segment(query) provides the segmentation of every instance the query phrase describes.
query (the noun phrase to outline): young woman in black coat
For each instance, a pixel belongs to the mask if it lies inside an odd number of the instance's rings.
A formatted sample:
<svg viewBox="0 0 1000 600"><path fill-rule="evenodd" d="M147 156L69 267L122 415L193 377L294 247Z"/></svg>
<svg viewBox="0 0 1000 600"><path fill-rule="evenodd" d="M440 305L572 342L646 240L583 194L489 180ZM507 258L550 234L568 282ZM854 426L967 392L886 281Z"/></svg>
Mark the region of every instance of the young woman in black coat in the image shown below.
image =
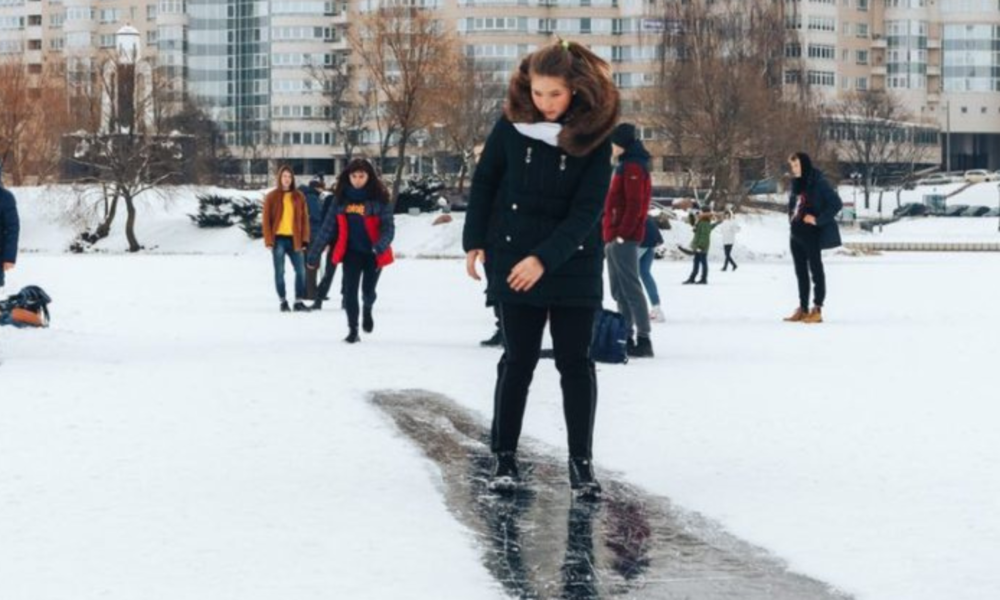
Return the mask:
<svg viewBox="0 0 1000 600"><path fill-rule="evenodd" d="M826 296L826 282L824 266L822 260L822 250L836 247L841 244L836 217L842 206L842 201L822 173L814 167L808 153L798 152L789 157L789 166L792 172L791 191L788 203L791 236L790 243L798 285L799 297L799 306L791 316L784 318L789 322L822 323L822 307ZM810 277L814 286L813 309L809 309Z"/></svg>
<svg viewBox="0 0 1000 600"><path fill-rule="evenodd" d="M549 323L561 383L569 446L570 484L579 495L594 497L601 493L592 468L592 437L597 395L596 373L588 352L594 318L601 305L603 289L600 218L612 171L610 134L616 123L620 104L608 64L580 44L560 40L525 57L510 81L504 112L489 137L473 178L463 240L467 256L467 273L478 281L476 262L484 263L487 240L495 236L485 268L489 272L488 295L499 303L504 347L495 390L491 448L496 458L490 488L506 492L519 486L516 452L530 383L539 357L544 327Z"/></svg>

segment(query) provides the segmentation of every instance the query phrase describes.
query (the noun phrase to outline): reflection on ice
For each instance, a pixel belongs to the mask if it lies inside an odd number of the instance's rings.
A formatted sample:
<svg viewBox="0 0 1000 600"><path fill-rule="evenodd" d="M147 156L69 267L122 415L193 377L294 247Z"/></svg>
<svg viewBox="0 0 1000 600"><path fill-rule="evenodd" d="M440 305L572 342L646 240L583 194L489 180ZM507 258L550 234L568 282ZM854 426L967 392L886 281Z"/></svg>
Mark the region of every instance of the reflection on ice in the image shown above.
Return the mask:
<svg viewBox="0 0 1000 600"><path fill-rule="evenodd" d="M388 414L398 426L441 469L445 502L458 519L481 539L484 564L511 597L519 598L561 598L577 600L619 597L677 599L808 600L848 598L820 582L789 572L780 560L728 534L705 519L672 506L668 500L652 497L622 482L610 473L598 473L605 490L602 502L575 501L570 493L565 459L524 439L519 455L525 487L512 495L496 495L487 490L486 481L491 465L487 429L473 415L441 395L419 390L375 392L371 400Z"/></svg>

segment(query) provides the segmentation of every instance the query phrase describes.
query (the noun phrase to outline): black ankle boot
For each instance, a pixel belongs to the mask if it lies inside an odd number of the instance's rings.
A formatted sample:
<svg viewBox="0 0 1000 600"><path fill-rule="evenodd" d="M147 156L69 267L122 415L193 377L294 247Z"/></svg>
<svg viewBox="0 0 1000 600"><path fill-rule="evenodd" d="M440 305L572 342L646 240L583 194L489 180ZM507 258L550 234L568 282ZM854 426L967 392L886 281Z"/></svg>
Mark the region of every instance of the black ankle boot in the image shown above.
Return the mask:
<svg viewBox="0 0 1000 600"><path fill-rule="evenodd" d="M366 305L363 309L363 313L362 328L364 332L369 333L373 331L374 327L374 323L372 315L372 307Z"/></svg>
<svg viewBox="0 0 1000 600"><path fill-rule="evenodd" d="M360 341L360 339L357 328L350 328L349 334L344 341L348 343L352 344L356 343Z"/></svg>
<svg viewBox="0 0 1000 600"><path fill-rule="evenodd" d="M300 300L294 303L293 308L293 312L309 312L310 309Z"/></svg>
<svg viewBox="0 0 1000 600"><path fill-rule="evenodd" d="M654 356L650 338L645 336L637 336L637 341L631 350L627 349L627 355L630 357L636 357L641 358Z"/></svg>
<svg viewBox="0 0 1000 600"><path fill-rule="evenodd" d="M280 304L280 311L283 312L290 312L290 308L288 303L287 300L282 300Z"/></svg>
<svg viewBox="0 0 1000 600"><path fill-rule="evenodd" d="M489 480L487 486L491 491L508 492L516 490L520 482L516 453L508 451L494 453L494 461L493 470Z"/></svg>
<svg viewBox="0 0 1000 600"><path fill-rule="evenodd" d="M481 341L480 345L484 347L497 347L503 345L503 340L501 331L498 328L491 338Z"/></svg>
<svg viewBox="0 0 1000 600"><path fill-rule="evenodd" d="M595 499L599 498L602 491L601 487L594 475L592 462L590 458L572 457L569 460L569 468L571 488L578 498Z"/></svg>

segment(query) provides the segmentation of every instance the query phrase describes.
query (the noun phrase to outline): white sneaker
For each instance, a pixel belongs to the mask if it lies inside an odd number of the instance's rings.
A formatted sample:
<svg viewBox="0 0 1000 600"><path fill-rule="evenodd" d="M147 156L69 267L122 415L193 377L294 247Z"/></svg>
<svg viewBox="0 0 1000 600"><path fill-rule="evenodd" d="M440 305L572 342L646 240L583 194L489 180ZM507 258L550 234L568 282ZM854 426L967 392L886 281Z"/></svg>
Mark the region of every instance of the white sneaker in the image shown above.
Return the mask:
<svg viewBox="0 0 1000 600"><path fill-rule="evenodd" d="M651 321L661 323L665 322L665 318L659 306L655 304L652 308L649 315Z"/></svg>

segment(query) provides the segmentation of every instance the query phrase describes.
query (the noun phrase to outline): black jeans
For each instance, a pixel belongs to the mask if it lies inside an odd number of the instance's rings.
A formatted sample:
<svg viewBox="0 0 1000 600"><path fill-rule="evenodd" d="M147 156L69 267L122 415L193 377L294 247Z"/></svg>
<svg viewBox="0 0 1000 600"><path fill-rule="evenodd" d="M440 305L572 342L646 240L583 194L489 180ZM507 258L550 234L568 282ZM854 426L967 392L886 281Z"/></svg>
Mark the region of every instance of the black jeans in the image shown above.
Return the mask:
<svg viewBox="0 0 1000 600"><path fill-rule="evenodd" d="M798 286L800 306L803 310L809 310L810 284L810 274L814 287L814 306L822 307L825 300L826 292L825 275L820 244L818 227L810 226L810 230L792 236L790 244Z"/></svg>
<svg viewBox="0 0 1000 600"><path fill-rule="evenodd" d="M723 271L727 270L729 265L732 264L734 271L737 267L737 264L732 258L731 254L733 246L732 244L724 244L725 259Z"/></svg>
<svg viewBox="0 0 1000 600"><path fill-rule="evenodd" d="M343 262L343 290L349 328L358 329L359 310L358 293L360 287L365 308L370 310L377 298L376 287L381 271L375 264L375 255L348 251Z"/></svg>
<svg viewBox="0 0 1000 600"><path fill-rule="evenodd" d="M491 444L493 452L516 451L521 430L529 389L538 360L546 321L550 325L556 367L560 373L563 398L563 410L567 428L569 452L570 457L591 458L594 420L597 400L597 385L595 368L589 352L596 309L573 307L540 307L507 303L500 305L501 323L505 351L498 365L498 374L495 392Z"/></svg>
<svg viewBox="0 0 1000 600"><path fill-rule="evenodd" d="M688 281L695 281L700 267L702 272L701 281L707 281L708 267L707 256L707 252L703 252L695 251L693 259L693 269L689 277Z"/></svg>

